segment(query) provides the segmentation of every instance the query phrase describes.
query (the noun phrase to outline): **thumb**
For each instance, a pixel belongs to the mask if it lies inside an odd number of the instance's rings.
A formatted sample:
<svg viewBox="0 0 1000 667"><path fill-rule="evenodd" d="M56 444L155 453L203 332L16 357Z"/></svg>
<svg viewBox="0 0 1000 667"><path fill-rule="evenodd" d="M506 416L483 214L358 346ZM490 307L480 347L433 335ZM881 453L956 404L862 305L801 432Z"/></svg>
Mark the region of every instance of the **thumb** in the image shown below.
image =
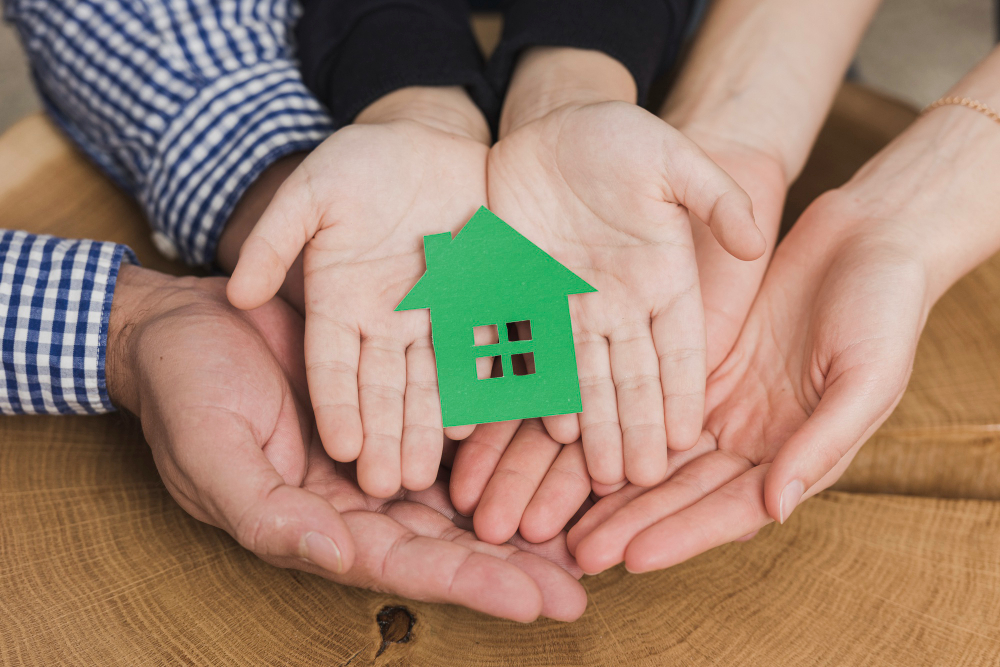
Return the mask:
<svg viewBox="0 0 1000 667"><path fill-rule="evenodd" d="M755 222L751 198L732 178L697 146L678 131L673 130L666 148L668 157L665 162L665 177L679 204L683 205L697 218L707 224L716 239L725 250L739 259L749 261L761 257L766 249L766 240Z"/></svg>
<svg viewBox="0 0 1000 667"><path fill-rule="evenodd" d="M241 247L238 261L227 286L227 295L231 303L239 309L249 310L259 307L275 296L284 281L286 274L305 245L315 235L320 223L308 175L301 164L280 187Z"/></svg>
<svg viewBox="0 0 1000 667"><path fill-rule="evenodd" d="M292 558L303 559L321 568L332 575L347 572L354 562L354 542L349 530L339 513L327 500L305 489L283 484L258 489L247 498L253 503L230 521L230 532L241 545L266 560Z"/></svg>
<svg viewBox="0 0 1000 667"><path fill-rule="evenodd" d="M243 546L268 561L304 559L334 574L349 571L354 559L354 540L340 513L324 498L306 489L287 484L265 455L250 423L235 415L221 416L215 411L191 423L197 427L178 434L185 443L182 455L173 457L181 466L181 475L195 492L182 494L194 499L213 524L224 529ZM287 425L274 431L268 445L276 445L275 439L289 439L295 441L283 444L304 450L302 432L297 426Z"/></svg>
<svg viewBox="0 0 1000 667"><path fill-rule="evenodd" d="M769 515L782 524L808 492L841 463L845 456L866 440L890 414L902 393L902 389L896 389L896 383L870 369L857 368L844 374L825 391L815 411L795 433L782 445L767 474L764 486L765 505Z"/></svg>

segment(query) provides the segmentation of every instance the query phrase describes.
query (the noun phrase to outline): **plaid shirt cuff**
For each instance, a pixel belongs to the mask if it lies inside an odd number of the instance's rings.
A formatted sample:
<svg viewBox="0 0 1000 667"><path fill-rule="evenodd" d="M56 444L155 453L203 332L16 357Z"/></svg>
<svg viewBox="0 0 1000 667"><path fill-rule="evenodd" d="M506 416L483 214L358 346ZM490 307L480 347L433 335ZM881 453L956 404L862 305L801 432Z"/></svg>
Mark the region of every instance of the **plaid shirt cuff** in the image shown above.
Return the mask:
<svg viewBox="0 0 1000 667"><path fill-rule="evenodd" d="M116 243L65 239L0 229L0 325L2 329L2 353L3 385L0 389L0 414L92 414L113 411L105 382L105 358L110 310L119 268L122 262L138 263L131 250Z"/></svg>
<svg viewBox="0 0 1000 667"><path fill-rule="evenodd" d="M165 256L201 266L214 261L218 238L241 196L258 175L281 156L317 147L333 130L329 116L304 86L291 49L290 33L299 10L294 0L249 0L240 3L203 0L5 0L5 15L19 30L41 94L49 113L73 140L116 181L140 201L154 229L153 242Z"/></svg>
<svg viewBox="0 0 1000 667"><path fill-rule="evenodd" d="M220 77L194 96L166 130L150 164L140 200L154 224L172 243L180 257L190 264L203 265L213 262L218 240L234 208L246 190L263 171L277 160L294 152L312 150L332 132L331 121L316 99L306 89L297 70L290 61L260 63ZM157 247L168 256L172 254L171 246L157 239Z"/></svg>

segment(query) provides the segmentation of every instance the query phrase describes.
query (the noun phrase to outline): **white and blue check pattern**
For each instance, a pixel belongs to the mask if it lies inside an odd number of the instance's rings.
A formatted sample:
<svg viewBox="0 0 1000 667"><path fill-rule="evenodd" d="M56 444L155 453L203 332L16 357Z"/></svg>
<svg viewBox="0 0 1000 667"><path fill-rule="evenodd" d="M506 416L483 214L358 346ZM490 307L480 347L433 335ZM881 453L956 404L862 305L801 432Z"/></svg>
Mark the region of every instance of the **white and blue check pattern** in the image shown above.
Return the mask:
<svg viewBox="0 0 1000 667"><path fill-rule="evenodd" d="M327 114L302 83L289 40L299 9L294 0L5 0L5 17L18 28L46 109L72 139L117 182L139 200L153 228L153 242L166 256L202 266L213 261L219 236L240 197L263 170L284 155L314 148L334 130ZM107 394L104 373L108 317L120 261L135 261L129 249L109 243L64 240L3 230L0 248L0 319L4 386L0 390L0 413L97 413L113 409Z"/></svg>
<svg viewBox="0 0 1000 667"><path fill-rule="evenodd" d="M67 240L17 231L0 230L0 321L2 328L2 361L4 385L0 392L0 414L42 413L100 413L112 410L105 383L105 356L109 317L116 277L122 260L135 263L135 258L126 247L112 243Z"/></svg>
<svg viewBox="0 0 1000 667"><path fill-rule="evenodd" d="M290 37L300 7L292 0L5 0L6 16L18 28L47 110L82 149L139 200L156 232L154 239L160 250L194 265L212 262L220 233L243 192L264 169L282 156L317 146L333 129L328 115L304 85L294 59Z"/></svg>

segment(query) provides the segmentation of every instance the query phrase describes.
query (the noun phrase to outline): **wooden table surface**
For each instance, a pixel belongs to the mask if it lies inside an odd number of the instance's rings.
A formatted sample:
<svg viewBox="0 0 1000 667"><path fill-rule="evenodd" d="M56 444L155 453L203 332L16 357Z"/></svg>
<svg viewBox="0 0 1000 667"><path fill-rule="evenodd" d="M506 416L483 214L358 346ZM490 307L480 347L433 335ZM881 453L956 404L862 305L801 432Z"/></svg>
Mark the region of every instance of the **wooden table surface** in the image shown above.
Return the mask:
<svg viewBox="0 0 1000 667"><path fill-rule="evenodd" d="M911 384L895 414L864 448L836 488L807 502L785 526L770 526L749 542L724 546L663 572L637 576L618 568L583 580L590 600L585 617L568 625L543 620L526 626L497 620L456 607L419 603L344 587L311 575L272 568L245 551L225 534L188 517L165 492L137 424L118 417L5 417L0 420L0 665L160 665L674 665L1000 665L1000 306L1000 257L994 258L953 288L933 310L919 348ZM139 209L83 159L43 117L30 117L0 138L0 227L127 242L147 266L176 273L186 270L155 255ZM806 172L789 197L789 220L819 191L839 184L913 118L913 112L855 87L844 88Z"/></svg>

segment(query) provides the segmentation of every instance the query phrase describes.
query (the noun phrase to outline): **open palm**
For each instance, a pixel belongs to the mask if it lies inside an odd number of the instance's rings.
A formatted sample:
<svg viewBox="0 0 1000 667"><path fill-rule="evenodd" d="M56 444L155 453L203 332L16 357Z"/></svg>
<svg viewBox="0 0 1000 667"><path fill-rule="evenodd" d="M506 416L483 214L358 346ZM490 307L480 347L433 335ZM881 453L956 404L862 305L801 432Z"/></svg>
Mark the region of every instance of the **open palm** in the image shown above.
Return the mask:
<svg viewBox="0 0 1000 667"><path fill-rule="evenodd" d="M708 380L706 426L696 447L671 460L671 477L651 490L627 487L601 500L571 531L570 544L585 572L598 572L623 560L631 571L644 571L671 566L708 549L752 533L775 518L783 521L800 500L834 483L867 438L886 419L901 397L912 366L916 343L929 310L923 266L903 252L904 245L876 232L873 224L858 224L839 215L835 196L818 199L779 247L745 326L731 354Z"/></svg>
<svg viewBox="0 0 1000 667"><path fill-rule="evenodd" d="M326 576L341 583L426 601L456 604L497 616L529 623L540 615L567 622L580 617L586 606L586 593L576 579L581 573L566 548L565 532L542 544L531 544L519 539L503 544L492 544L479 540L472 530L472 521L458 513L449 501L446 481L440 481L424 491L403 491L388 500L366 495L357 485L352 473L353 464L338 464L331 460L317 443L311 453L303 487L323 497L339 511L354 537L356 553L353 569L343 574L333 573L311 564L293 563L292 566Z"/></svg>
<svg viewBox="0 0 1000 667"><path fill-rule="evenodd" d="M399 120L383 124L353 125L340 130L306 158L280 189L245 244L229 288L230 299L241 307L252 307L275 293L292 262L304 246L305 350L309 388L321 440L332 458L344 462L357 460L360 486L374 496L389 497L401 487L423 490L434 482L440 459L443 434L428 311L394 312L395 307L424 271L422 235L458 230L485 200L486 145L410 121Z"/></svg>
<svg viewBox="0 0 1000 667"><path fill-rule="evenodd" d="M511 132L490 150L488 165L489 203L494 212L599 290L597 294L570 300L584 410L577 423L576 415L546 418L545 426L558 441L570 443L581 435L591 476L600 483L613 484L626 479L648 486L662 479L667 467L667 446L683 450L695 444L702 421L706 367L704 320L687 208L707 223L725 248L741 258L752 259L764 252L764 241L753 222L750 200L740 187L678 131L634 105L612 102L579 107L564 107Z"/></svg>

